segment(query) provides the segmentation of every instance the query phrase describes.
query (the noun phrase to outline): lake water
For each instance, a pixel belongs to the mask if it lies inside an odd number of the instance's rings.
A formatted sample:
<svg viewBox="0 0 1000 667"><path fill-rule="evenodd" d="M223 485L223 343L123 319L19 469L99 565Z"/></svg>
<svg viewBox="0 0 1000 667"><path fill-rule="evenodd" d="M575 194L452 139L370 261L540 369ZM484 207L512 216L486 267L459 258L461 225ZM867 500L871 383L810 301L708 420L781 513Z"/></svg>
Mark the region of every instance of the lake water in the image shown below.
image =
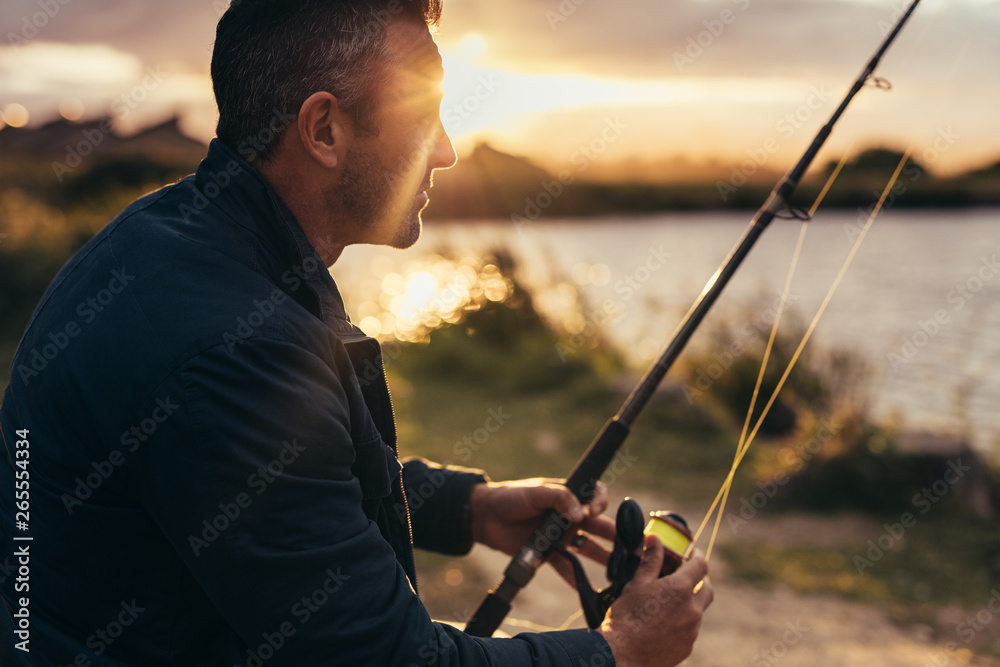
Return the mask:
<svg viewBox="0 0 1000 667"><path fill-rule="evenodd" d="M812 345L845 347L867 355L874 369L873 410L878 418L900 413L909 428L969 429L975 444L982 449L1000 447L1000 265L1000 209L954 211L887 211L877 219L817 328ZM599 316L604 305L615 307L615 317L605 333L625 350L640 369L661 352L679 320L746 227L750 213L673 213L654 216L542 221L518 227L509 222L429 223L416 247L403 251L367 246L348 248L333 270L350 308L380 283L369 275L373 266L403 268L444 247L463 254L480 255L495 247L506 247L517 257L526 284L542 286L571 281L585 300L587 320L605 321ZM850 249L860 225L856 212L826 212L810 224L791 290L790 312L805 323L812 318ZM746 312L740 305L773 301L780 294L800 229L800 222L776 220L765 232L706 320L722 319Z"/></svg>

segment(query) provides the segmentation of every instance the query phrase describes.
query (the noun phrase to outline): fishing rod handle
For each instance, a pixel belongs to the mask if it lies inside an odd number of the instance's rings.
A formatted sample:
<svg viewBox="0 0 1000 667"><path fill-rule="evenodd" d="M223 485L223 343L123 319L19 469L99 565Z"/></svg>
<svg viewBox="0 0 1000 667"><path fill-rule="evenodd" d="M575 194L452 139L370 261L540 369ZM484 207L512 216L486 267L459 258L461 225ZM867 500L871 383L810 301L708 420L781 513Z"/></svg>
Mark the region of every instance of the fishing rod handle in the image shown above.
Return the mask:
<svg viewBox="0 0 1000 667"><path fill-rule="evenodd" d="M553 511L543 521L514 558L509 563L500 582L495 589L491 590L465 627L465 632L471 636L490 637L498 628L509 611L514 597L531 579L537 569L551 552L554 544L560 542L573 523L557 512ZM629 433L629 427L617 419L610 419L579 460L564 484L581 503L587 503L593 496L600 478L613 460Z"/></svg>
<svg viewBox="0 0 1000 667"><path fill-rule="evenodd" d="M574 467L564 484L581 503L587 504L593 497L600 479L617 454L630 431L629 427L615 418L608 421ZM534 532L505 572L504 580L520 587L527 584L533 574L551 552L554 544L559 543L573 524L569 518L553 510Z"/></svg>
<svg viewBox="0 0 1000 667"><path fill-rule="evenodd" d="M592 499L600 479L616 455L630 431L629 427L615 419L610 419L574 467L564 484L580 502L585 504ZM513 560L503 579L519 586L527 584L534 572L551 552L553 545L561 541L573 524L569 518L553 510L546 517ZM525 568L531 571L525 579Z"/></svg>
<svg viewBox="0 0 1000 667"><path fill-rule="evenodd" d="M580 502L585 504L592 499L600 479L616 455L629 433L629 427L615 419L610 419L574 467L564 484ZM553 510L541 523L511 562L504 576L504 581L520 587L526 584L533 574L551 552L554 544L559 543L573 524L569 518Z"/></svg>

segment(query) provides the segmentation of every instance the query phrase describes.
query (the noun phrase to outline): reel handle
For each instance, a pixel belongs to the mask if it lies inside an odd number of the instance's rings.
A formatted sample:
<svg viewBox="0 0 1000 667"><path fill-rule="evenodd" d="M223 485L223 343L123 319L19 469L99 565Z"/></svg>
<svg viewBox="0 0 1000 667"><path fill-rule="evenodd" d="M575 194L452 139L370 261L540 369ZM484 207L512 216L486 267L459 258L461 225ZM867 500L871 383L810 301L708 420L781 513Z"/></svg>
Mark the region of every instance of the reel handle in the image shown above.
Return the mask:
<svg viewBox="0 0 1000 667"><path fill-rule="evenodd" d="M591 585L579 559L559 542L553 545L553 549L569 560L573 568L581 604L588 626L593 629L600 626L608 610L634 576L641 561L644 535L652 533L660 539L665 551L660 576L665 576L674 572L684 561L684 553L693 539L684 519L680 515L670 512L652 512L648 523L643 530L643 513L635 499L627 498L620 505L616 515L616 535L613 549L606 568L606 575L611 585L598 592Z"/></svg>
<svg viewBox="0 0 1000 667"><path fill-rule="evenodd" d="M643 514L641 508L634 499L627 497L620 505L616 515L616 536L612 552L606 568L606 576L609 582L624 584L632 579L641 559L643 540Z"/></svg>

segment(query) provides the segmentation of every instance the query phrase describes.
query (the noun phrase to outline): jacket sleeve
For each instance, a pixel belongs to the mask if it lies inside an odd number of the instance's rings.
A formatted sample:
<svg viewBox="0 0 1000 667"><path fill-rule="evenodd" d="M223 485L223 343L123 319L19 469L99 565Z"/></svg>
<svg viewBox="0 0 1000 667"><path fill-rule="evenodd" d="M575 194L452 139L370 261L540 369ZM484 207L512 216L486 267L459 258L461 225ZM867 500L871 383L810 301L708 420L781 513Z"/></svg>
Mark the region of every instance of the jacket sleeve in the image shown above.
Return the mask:
<svg viewBox="0 0 1000 667"><path fill-rule="evenodd" d="M477 484L486 482L487 478L481 471L452 466L443 466L415 457L403 461L403 480L412 522L414 547L450 555L466 555L474 544L466 510L472 489Z"/></svg>
<svg viewBox="0 0 1000 667"><path fill-rule="evenodd" d="M584 630L522 635L508 639L475 639L453 628L432 622L376 525L367 519L362 508L362 491L351 469L355 454L346 394L332 363L288 342L251 338L230 352L223 346L209 349L190 360L167 382L183 398L178 418L167 421L145 445L141 464L135 471L144 507L182 559L210 601L247 647L259 647L266 637L282 639L265 662L269 665L493 666L567 666L614 664L609 647L599 634Z"/></svg>

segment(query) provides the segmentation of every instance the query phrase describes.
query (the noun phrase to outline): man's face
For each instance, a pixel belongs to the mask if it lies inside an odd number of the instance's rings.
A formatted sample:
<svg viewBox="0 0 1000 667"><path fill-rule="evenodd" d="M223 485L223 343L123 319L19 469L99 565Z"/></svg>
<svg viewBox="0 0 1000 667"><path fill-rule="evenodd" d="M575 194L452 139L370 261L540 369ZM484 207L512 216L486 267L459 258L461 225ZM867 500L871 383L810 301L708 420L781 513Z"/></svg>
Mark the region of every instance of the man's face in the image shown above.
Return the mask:
<svg viewBox="0 0 1000 667"><path fill-rule="evenodd" d="M443 72L439 52L426 26L421 22L408 19L395 19L388 25L387 40L391 56L383 83L376 93L377 136L356 135L347 155L339 186L343 207L358 225L362 242L405 248L415 244L421 232L420 211L427 205L433 170L455 165L456 154L440 120Z"/></svg>

